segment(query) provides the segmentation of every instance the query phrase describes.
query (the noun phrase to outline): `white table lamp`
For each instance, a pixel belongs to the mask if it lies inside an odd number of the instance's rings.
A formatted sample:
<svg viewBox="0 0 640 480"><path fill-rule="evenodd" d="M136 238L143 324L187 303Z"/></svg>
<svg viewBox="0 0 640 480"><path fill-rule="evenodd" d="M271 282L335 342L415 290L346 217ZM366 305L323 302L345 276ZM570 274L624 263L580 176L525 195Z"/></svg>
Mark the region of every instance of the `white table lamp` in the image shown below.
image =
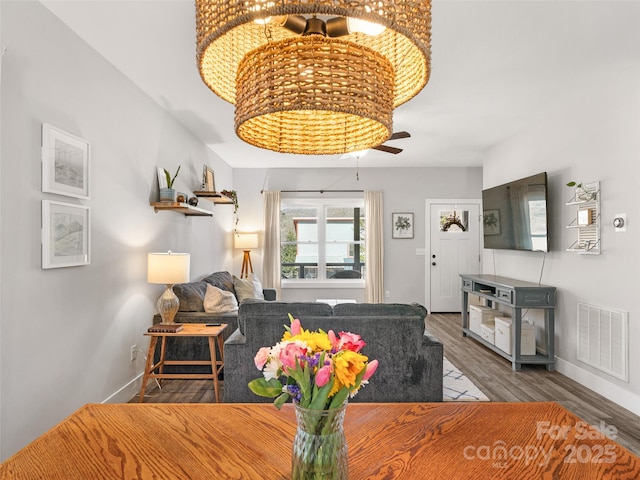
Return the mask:
<svg viewBox="0 0 640 480"><path fill-rule="evenodd" d="M236 233L234 236L234 247L237 249L243 249L244 253L240 279L241 278L248 277L249 270L252 274L253 272L250 256L250 250L258 247L258 233Z"/></svg>
<svg viewBox="0 0 640 480"><path fill-rule="evenodd" d="M159 284L164 284L166 287L163 293L158 300L157 305L158 312L161 316L163 324L169 324L174 323L174 319L179 307L179 300L173 290L173 284L188 282L190 278L190 254L186 253L173 253L170 251L166 253L148 253L148 266L147 279L148 283Z"/></svg>

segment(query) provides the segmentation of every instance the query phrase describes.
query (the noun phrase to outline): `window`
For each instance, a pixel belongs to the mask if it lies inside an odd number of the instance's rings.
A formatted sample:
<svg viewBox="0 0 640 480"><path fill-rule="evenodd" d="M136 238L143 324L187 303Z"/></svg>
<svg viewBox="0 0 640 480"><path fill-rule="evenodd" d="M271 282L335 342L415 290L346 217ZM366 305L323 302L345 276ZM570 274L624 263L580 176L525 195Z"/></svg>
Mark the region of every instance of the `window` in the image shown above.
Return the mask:
<svg viewBox="0 0 640 480"><path fill-rule="evenodd" d="M283 279L295 281L301 283L314 280L364 279L365 236L364 203L362 199L282 199L281 204L281 274Z"/></svg>

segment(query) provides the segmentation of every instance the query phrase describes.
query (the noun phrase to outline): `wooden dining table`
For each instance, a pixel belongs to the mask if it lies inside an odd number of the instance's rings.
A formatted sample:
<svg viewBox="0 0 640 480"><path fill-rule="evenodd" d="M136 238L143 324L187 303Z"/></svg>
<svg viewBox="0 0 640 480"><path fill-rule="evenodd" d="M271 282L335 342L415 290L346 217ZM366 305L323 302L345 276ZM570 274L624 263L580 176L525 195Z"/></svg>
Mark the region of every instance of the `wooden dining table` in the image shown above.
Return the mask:
<svg viewBox="0 0 640 480"><path fill-rule="evenodd" d="M616 429L612 424L591 426L556 403L469 403L448 402L442 403L348 404L344 426L349 450L349 478L353 480L404 479L519 479L611 479L620 480L640 478L640 459L614 441ZM280 411L270 404L88 404L0 465L0 479L53 479L76 480L129 479L245 479L276 480L290 478L292 442L296 427L294 408L288 403Z"/></svg>

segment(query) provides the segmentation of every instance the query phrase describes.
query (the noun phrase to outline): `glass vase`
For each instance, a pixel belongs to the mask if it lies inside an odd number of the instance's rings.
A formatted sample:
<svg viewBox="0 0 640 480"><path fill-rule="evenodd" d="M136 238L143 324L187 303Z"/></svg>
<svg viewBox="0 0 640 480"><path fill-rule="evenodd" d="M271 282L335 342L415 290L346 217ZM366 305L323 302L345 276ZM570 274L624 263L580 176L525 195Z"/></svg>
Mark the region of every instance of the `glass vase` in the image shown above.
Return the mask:
<svg viewBox="0 0 640 480"><path fill-rule="evenodd" d="M292 470L292 480L343 480L348 479L348 450L343 425L347 402L342 407L328 410L316 410L303 408L294 404L297 422L297 428L293 443Z"/></svg>

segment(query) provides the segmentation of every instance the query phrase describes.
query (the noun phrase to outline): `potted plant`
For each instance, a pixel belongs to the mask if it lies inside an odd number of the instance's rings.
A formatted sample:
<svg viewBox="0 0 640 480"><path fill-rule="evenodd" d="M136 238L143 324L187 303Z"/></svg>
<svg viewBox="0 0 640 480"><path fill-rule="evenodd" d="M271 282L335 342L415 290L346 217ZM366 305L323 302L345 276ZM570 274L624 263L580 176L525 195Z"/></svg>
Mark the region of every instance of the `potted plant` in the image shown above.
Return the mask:
<svg viewBox="0 0 640 480"><path fill-rule="evenodd" d="M233 213L235 217L234 229L237 228L237 225L239 221L238 214L237 214L239 207L238 198L236 190L222 190L220 193L225 196L231 199L233 203L234 207L234 209Z"/></svg>
<svg viewBox="0 0 640 480"><path fill-rule="evenodd" d="M172 177L170 173L167 169L163 169L166 179L167 188L160 188L160 201L172 202L176 202L176 192L173 186L175 180L180 170L180 165Z"/></svg>
<svg viewBox="0 0 640 480"><path fill-rule="evenodd" d="M582 182L569 181L566 185L571 188L575 188L575 198L580 201L589 201L594 199L596 194L595 192L592 192L585 188Z"/></svg>

